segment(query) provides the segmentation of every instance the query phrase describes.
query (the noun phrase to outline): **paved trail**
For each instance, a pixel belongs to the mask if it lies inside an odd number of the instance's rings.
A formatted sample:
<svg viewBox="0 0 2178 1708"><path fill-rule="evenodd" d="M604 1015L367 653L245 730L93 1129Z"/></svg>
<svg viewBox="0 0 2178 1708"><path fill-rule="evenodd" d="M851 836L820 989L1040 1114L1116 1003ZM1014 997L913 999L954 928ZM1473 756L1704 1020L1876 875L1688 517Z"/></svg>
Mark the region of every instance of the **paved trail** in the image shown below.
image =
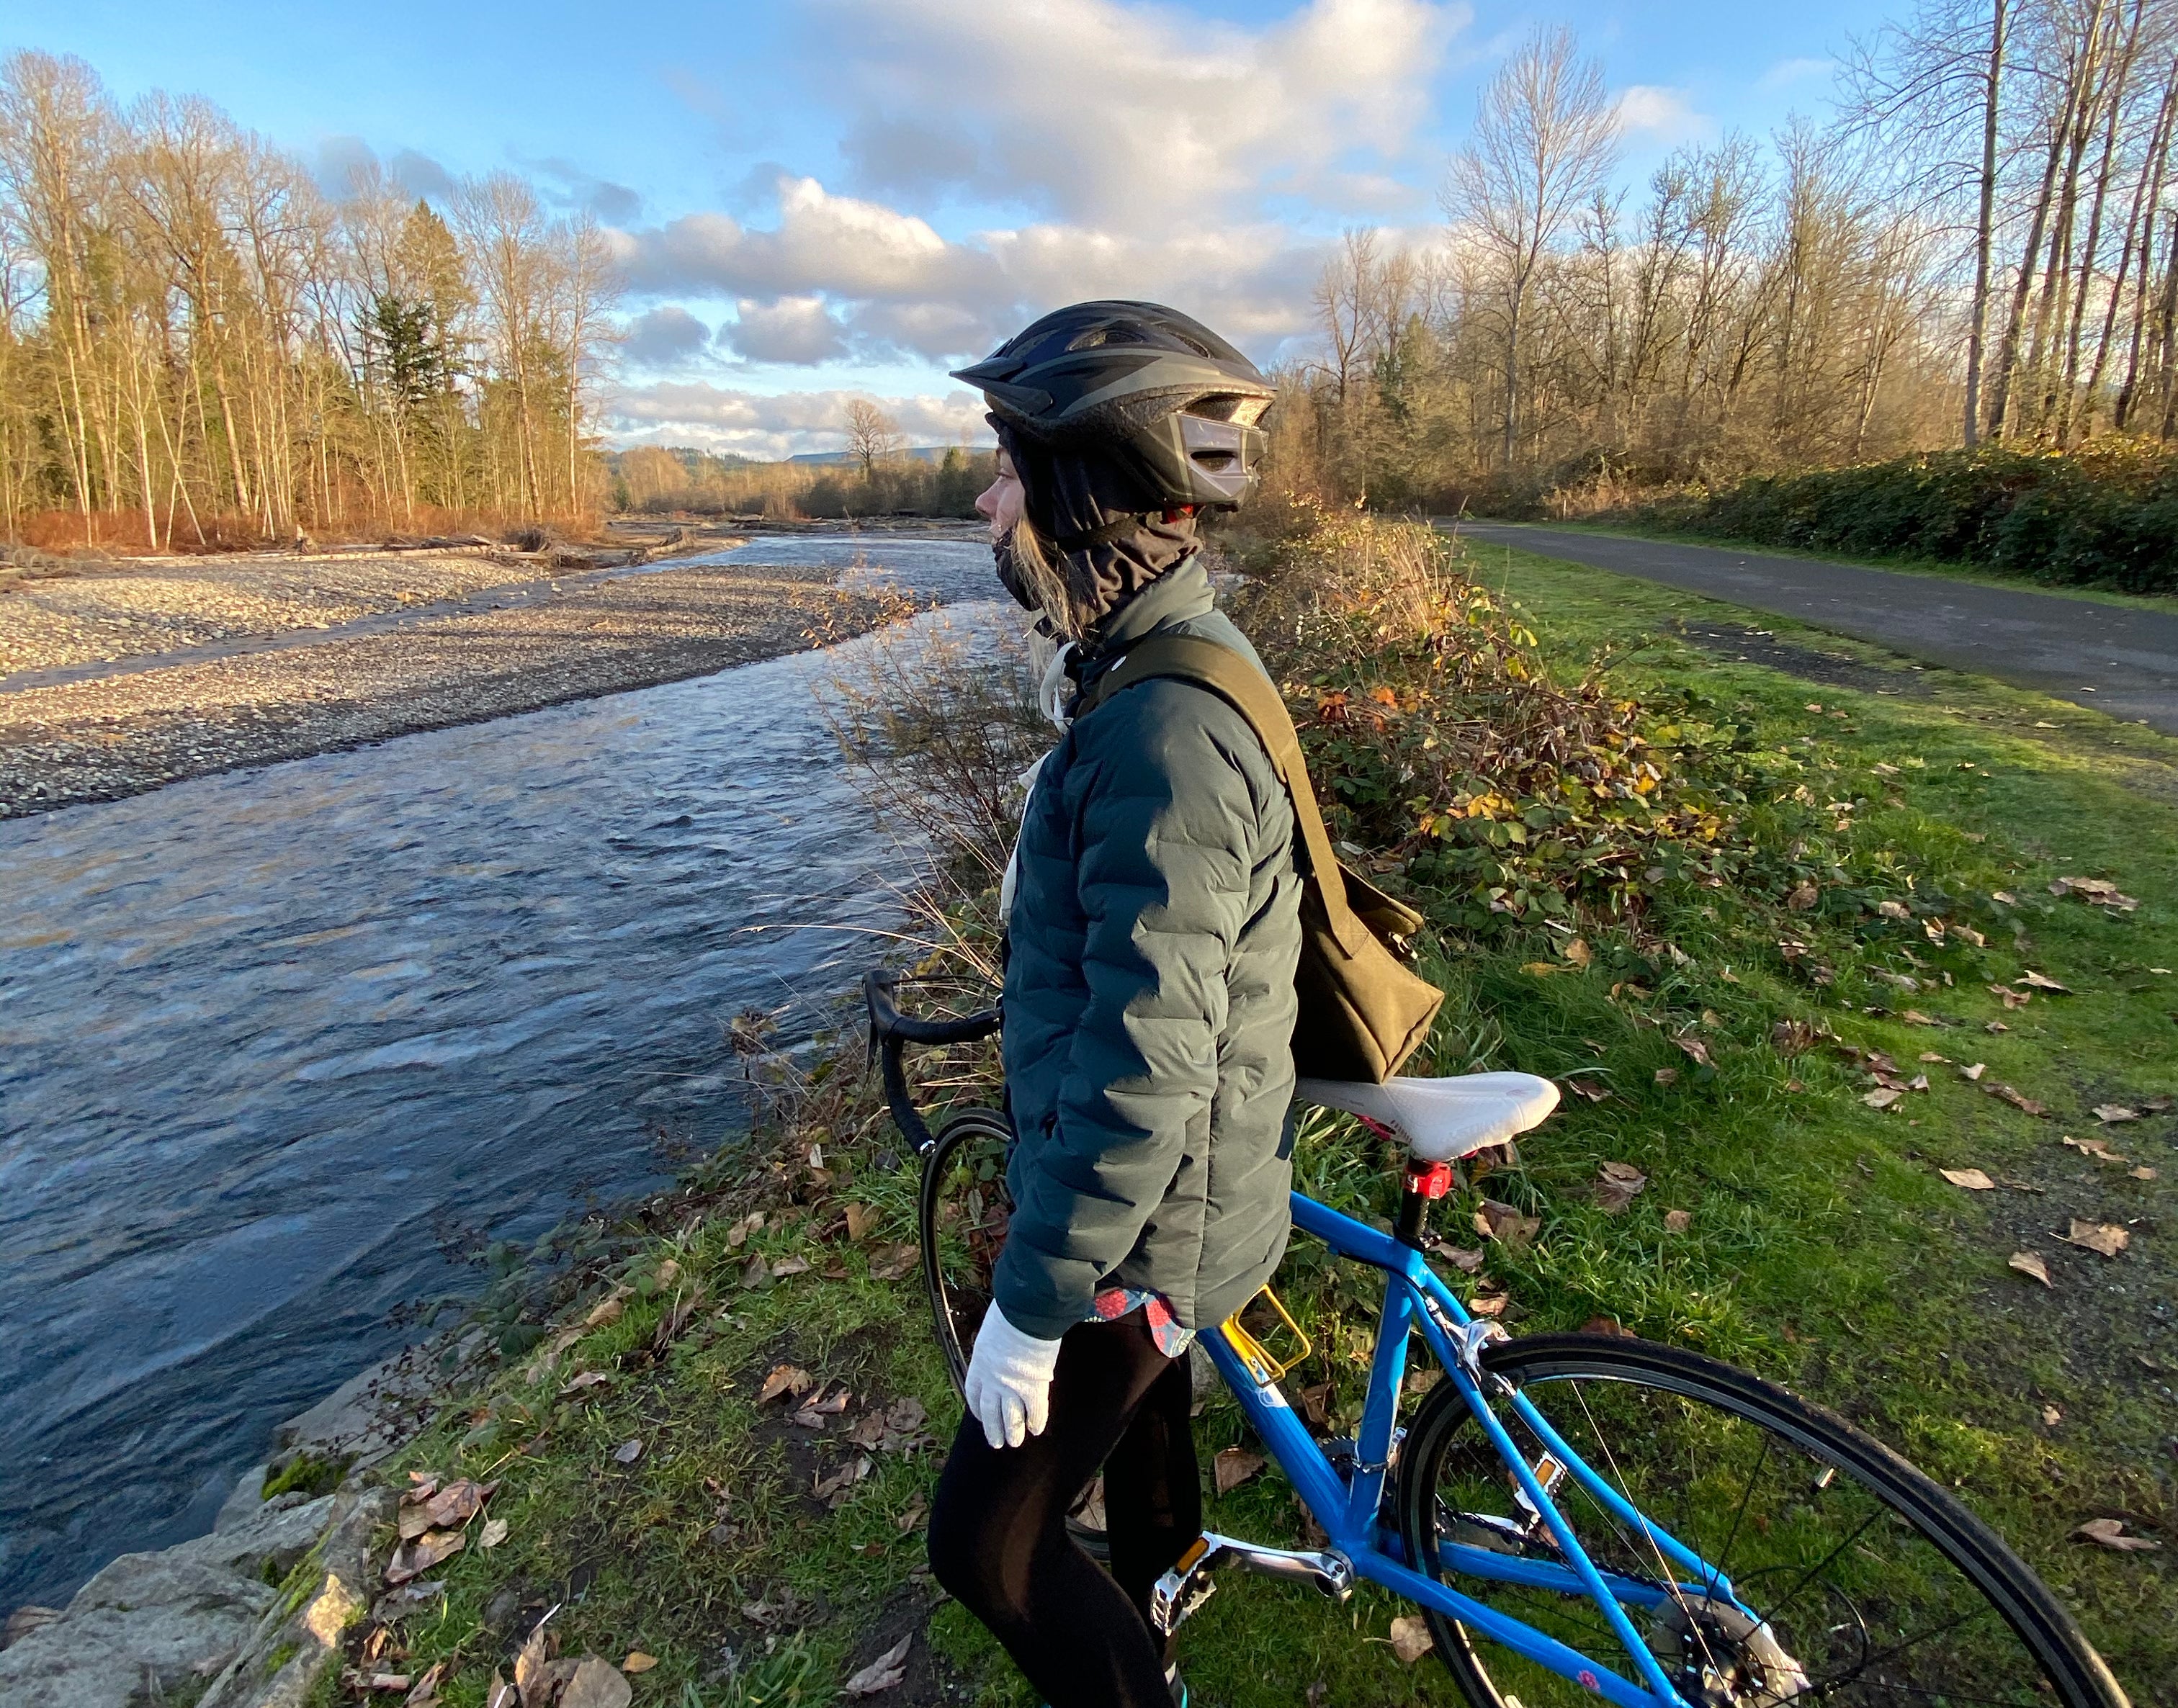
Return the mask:
<svg viewBox="0 0 2178 1708"><path fill-rule="evenodd" d="M1464 537L1655 581L1809 623L1943 664L2040 690L2059 698L2178 735L2178 613L2125 607L2030 591L1803 559L1511 524L1467 522L1458 529Z"/></svg>

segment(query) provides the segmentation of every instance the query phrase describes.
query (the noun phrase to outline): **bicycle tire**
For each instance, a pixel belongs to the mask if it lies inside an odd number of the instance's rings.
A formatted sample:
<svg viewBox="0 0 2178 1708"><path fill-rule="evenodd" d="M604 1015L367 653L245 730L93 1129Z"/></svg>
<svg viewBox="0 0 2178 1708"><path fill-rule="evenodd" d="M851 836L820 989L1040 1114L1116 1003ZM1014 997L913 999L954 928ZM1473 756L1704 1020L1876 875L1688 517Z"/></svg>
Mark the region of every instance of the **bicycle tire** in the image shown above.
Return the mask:
<svg viewBox="0 0 2178 1708"><path fill-rule="evenodd" d="M967 1301L956 1299L941 1261L941 1224L945 1181L961 1149L981 1141L1008 1148L1014 1139L1010 1123L997 1110L973 1107L952 1115L940 1125L934 1144L924 1159L918 1198L918 1234L924 1289L933 1317L934 1330L956 1394L964 1390L975 1323L962 1323Z"/></svg>
<svg viewBox="0 0 2178 1708"><path fill-rule="evenodd" d="M1496 1343L1481 1355L1484 1371L1524 1389L1579 1451L1564 1416L1551 1416L1550 1383L1581 1380L1629 1385L1705 1408L1762 1432L1763 1450L1725 1543L1724 1570L1754 1497L1754 1478L1768 1463L1773 1438L1845 1477L1926 1543L1997 1612L2049 1688L2031 1692L2035 1702L2060 1701L2066 1708L2129 1708L2126 1694L2067 1612L2023 1562L1956 1498L1880 1443L1833 1412L1760 1378L1697 1353L1632 1339L1572 1334L1538 1335ZM1446 1581L1437 1547L1448 1514L1436 1496L1452 1453L1472 1453L1471 1416L1454 1383L1442 1381L1424 1402L1400 1453L1396 1496L1401 1542L1420 1570ZM1474 1708L1508 1708L1467 1629L1448 1615L1422 1609L1439 1655ZM1866 1687L1903 1692L1924 1702L1946 1694L1890 1683L1881 1673L1904 1649L1867 1654L1869 1633L1861 1623L1862 1672L1824 1681L1820 1693L1826 1703L1864 1700ZM1807 1510L1834 1485L1825 1470L1798 1496ZM1793 1582L1792 1598L1845 1551L1845 1545ZM1978 1609L1929 1633L1956 1631L1979 1617ZM1859 1613L1849 1596L1825 1582L1818 1586ZM1749 1602L1764 1619L1784 1618L1783 1603L1768 1611ZM1623 1660L1615 1642L1597 1656L1610 1663ZM1680 1656L1691 1663L1692 1614ZM1795 1633L1787 1629L1776 1638L1789 1651ZM1702 1467L1689 1456L1685 1469L1698 1480ZM1603 1442L1583 1395L1580 1409ZM1482 1596L1474 1580L1463 1580L1463 1590ZM1828 1615L1798 1622L1817 1629ZM1743 1592L1751 1579L1734 1572ZM1574 1521L1585 1548L1592 1541Z"/></svg>

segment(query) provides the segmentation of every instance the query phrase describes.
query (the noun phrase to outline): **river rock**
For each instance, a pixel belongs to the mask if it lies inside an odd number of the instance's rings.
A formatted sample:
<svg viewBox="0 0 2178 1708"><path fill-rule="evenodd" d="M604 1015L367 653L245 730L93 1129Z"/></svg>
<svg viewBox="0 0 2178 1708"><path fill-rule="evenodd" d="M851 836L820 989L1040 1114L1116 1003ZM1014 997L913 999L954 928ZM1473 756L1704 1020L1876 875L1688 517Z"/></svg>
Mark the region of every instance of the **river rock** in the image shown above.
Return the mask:
<svg viewBox="0 0 2178 1708"><path fill-rule="evenodd" d="M369 1548L374 1532L391 1520L395 1499L391 1491L346 1491L297 1505L275 1504L228 1528L162 1551L120 1556L89 1580L58 1616L30 1629L0 1652L0 1700L11 1708L136 1708L201 1691L201 1703L234 1708L258 1699L222 1690L227 1681L292 1624L303 1633L295 1658L331 1652L315 1631L338 1629L361 1607L369 1580ZM276 1585L315 1550L327 1569L311 1593L282 1596Z"/></svg>

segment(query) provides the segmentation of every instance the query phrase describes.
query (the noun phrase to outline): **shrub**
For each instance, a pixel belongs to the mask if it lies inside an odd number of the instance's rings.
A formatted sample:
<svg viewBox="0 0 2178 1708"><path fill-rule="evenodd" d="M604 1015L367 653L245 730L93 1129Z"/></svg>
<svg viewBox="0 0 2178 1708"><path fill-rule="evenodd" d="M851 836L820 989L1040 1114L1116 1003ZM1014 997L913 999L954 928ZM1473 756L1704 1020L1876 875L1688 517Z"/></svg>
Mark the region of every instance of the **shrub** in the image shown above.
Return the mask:
<svg viewBox="0 0 2178 1708"><path fill-rule="evenodd" d="M1965 564L2050 585L2092 586L2137 593L2178 593L2178 450L2112 436L2064 453L1999 446L1928 453L1887 462L1792 475L1753 477L1727 487L1665 494L1617 513L1639 526L1715 534L1761 543L1868 557L1905 557Z"/></svg>

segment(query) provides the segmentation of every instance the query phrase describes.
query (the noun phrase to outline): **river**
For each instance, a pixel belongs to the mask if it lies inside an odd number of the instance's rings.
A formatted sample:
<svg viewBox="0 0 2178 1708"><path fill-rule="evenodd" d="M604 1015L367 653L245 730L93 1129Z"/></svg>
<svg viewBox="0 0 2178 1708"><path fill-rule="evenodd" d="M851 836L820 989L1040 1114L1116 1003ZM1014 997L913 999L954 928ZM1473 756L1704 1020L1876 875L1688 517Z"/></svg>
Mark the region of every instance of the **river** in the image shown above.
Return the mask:
<svg viewBox="0 0 2178 1708"><path fill-rule="evenodd" d="M468 1252L484 1238L533 1241L588 1200L627 1200L667 1178L659 1139L715 1148L743 1125L723 1023L751 1006L785 1013L785 1037L807 1034L876 951L861 931L892 920L901 858L856 796L811 690L829 655L813 652L490 723L189 782L136 798L2 823L0 827L0 1607L61 1600L108 1558L201 1533L240 1472L261 1460L274 1426L411 1338L419 1306L482 1285ZM941 598L980 600L990 585L988 548L968 542L796 536L714 554L727 560L852 565ZM923 624L988 622L996 608L965 604Z"/></svg>

